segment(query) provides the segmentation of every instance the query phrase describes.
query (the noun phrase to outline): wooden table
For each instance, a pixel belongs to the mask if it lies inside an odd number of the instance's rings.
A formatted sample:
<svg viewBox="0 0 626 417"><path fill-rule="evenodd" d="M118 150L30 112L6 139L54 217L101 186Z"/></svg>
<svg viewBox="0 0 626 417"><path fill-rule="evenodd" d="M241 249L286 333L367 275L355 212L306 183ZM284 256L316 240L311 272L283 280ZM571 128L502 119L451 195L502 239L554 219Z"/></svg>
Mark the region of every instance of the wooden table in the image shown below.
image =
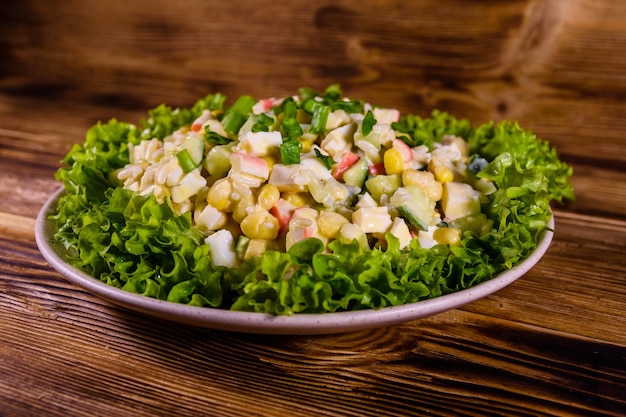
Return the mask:
<svg viewBox="0 0 626 417"><path fill-rule="evenodd" d="M432 415L626 415L626 82L626 5L620 0L483 2L439 1L342 1L326 5L309 2L168 2L26 1L4 6L0 12L0 416L281 415L339 416ZM93 123L114 117L135 123L160 102L185 106L207 93L221 91L233 97L245 92L260 97L290 93L304 84L320 88L339 81L349 95L424 115L435 107L479 123L492 119L515 119L556 146L563 160L573 165L577 202L555 207L556 234L546 257L520 280L493 295L439 315L383 329L325 336L266 336L215 331L156 320L116 307L67 282L44 261L36 246L32 229L39 208L59 185L53 178L61 159Z"/></svg>

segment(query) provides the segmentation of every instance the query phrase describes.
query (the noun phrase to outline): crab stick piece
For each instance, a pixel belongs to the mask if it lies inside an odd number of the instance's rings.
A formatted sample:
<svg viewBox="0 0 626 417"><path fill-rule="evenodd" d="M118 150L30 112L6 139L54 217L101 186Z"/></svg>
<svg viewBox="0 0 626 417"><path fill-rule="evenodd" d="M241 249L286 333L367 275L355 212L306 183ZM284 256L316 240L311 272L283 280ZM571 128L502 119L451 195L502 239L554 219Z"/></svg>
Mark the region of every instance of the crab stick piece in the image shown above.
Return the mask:
<svg viewBox="0 0 626 417"><path fill-rule="evenodd" d="M270 174L269 165L265 159L247 154L243 152L234 152L229 155L229 157L231 164L231 172L234 174L247 174L262 179L267 180Z"/></svg>

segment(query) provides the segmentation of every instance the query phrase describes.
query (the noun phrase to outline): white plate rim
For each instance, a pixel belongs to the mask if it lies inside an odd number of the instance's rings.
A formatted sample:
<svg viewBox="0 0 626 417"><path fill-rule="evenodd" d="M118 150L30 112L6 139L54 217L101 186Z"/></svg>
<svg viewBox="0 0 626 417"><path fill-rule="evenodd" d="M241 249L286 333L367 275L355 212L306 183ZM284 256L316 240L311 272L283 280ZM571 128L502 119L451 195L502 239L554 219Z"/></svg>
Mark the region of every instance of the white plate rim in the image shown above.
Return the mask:
<svg viewBox="0 0 626 417"><path fill-rule="evenodd" d="M42 255L51 267L72 283L97 296L119 306L140 313L180 323L212 329L246 333L288 335L307 335L341 333L386 327L427 317L456 308L489 295L509 285L524 275L535 266L547 251L553 239L554 215L550 220L548 225L551 230L546 230L542 235L535 250L525 259L510 269L502 272L490 280L461 291L409 304L387 307L376 310L365 310L318 314L297 314L290 316L277 316L261 313L243 312L185 305L164 301L125 291L102 282L66 262L64 258L65 248L53 238L56 224L48 217L56 211L57 203L65 189L61 188L51 195L42 207L36 219L35 230L36 243Z"/></svg>

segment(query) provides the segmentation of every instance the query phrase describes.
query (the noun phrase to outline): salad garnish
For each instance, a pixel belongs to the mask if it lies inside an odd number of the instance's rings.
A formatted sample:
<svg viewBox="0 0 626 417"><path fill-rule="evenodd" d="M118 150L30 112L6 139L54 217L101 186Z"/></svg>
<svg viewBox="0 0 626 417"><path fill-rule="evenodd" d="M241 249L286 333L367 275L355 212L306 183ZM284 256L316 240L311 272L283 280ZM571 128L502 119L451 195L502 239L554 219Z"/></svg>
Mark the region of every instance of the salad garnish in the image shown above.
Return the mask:
<svg viewBox="0 0 626 417"><path fill-rule="evenodd" d="M318 313L380 308L416 302L465 289L488 280L524 259L534 250L552 215L550 203L574 199L570 166L560 160L555 149L513 121L491 122L476 127L447 113L436 111L426 118L344 97L338 84L320 92L304 87L291 97L260 99L241 95L230 107L224 94L209 94L189 108L156 107L139 126L113 119L90 127L85 142L74 146L55 176L65 185L54 219L57 229L54 237L66 247L68 261L101 281L124 290L164 300L204 307L277 314Z"/></svg>

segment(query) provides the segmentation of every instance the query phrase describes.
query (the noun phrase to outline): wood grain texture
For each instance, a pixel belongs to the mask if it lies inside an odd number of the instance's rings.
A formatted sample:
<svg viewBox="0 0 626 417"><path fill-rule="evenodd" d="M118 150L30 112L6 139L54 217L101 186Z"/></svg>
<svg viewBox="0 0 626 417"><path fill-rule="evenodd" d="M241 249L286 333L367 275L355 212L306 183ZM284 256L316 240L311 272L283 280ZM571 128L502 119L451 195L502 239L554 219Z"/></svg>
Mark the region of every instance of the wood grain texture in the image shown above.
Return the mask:
<svg viewBox="0 0 626 417"><path fill-rule="evenodd" d="M620 0L517 0L509 1L415 0L339 0L334 2L206 1L99 2L94 0L54 2L23 0L0 8L0 416L289 416L400 416L404 415L477 416L621 416L626 414L626 254L626 56L626 3ZM136 123L159 103L185 107L207 93L222 91L232 99L245 92L259 97L288 94L305 85L321 89L337 81L348 95L423 115L439 108L478 123L512 118L556 146L562 158L573 165L577 201L555 206L556 232L552 246L541 262L520 280L493 295L437 316L383 329L336 335L308 337L246 335L191 327L145 317L107 303L70 284L50 268L38 252L33 235L34 220L42 204L59 185L53 177L63 157L94 123L114 118Z"/></svg>
<svg viewBox="0 0 626 417"><path fill-rule="evenodd" d="M2 352L5 380L27 384L26 395L15 396L36 412L48 411L46 415L64 415L69 399L82 404L78 411L91 412L87 407L101 411L102 415L133 410L137 412L202 415L209 411L215 415L245 415L252 405L259 415L283 415L290 412L311 415L421 415L426 408L440 415L483 415L484 407L499 415L531 414L539 404L544 414L563 415L618 410L625 405L619 394L626 388L623 347L563 331L551 331L538 324L522 324L489 311L468 312L462 309L393 328L335 336L305 337L270 337L230 334L153 321L116 308L74 288L48 270L32 247L17 248L3 240L0 245L2 258L15 257L13 264L28 270L26 277L2 267L2 275L9 271L13 279L2 281ZM0 391L10 399L11 386L3 386ZM552 310L568 306L567 301L552 304Z"/></svg>

